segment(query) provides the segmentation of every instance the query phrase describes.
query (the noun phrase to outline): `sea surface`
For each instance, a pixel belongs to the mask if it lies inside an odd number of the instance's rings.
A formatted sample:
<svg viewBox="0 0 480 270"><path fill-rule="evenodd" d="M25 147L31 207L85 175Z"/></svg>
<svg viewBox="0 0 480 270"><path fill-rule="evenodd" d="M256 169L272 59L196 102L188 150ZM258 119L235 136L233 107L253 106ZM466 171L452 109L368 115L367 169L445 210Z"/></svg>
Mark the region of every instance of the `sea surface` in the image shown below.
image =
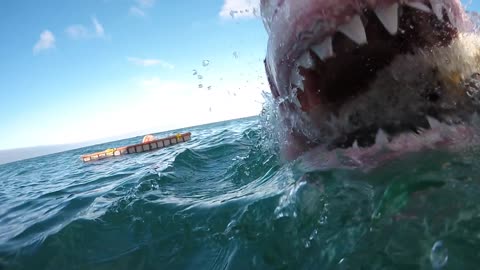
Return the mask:
<svg viewBox="0 0 480 270"><path fill-rule="evenodd" d="M261 116L156 134L161 136L183 131L192 131L192 141L152 152L126 156L90 163L83 163L78 156L88 153L139 142L141 137L0 165L0 269L130 269L413 269L480 269L480 151L474 148L454 153L431 151L408 155L370 171L350 170L330 170L304 173L295 162L285 164L279 159L275 141Z"/></svg>

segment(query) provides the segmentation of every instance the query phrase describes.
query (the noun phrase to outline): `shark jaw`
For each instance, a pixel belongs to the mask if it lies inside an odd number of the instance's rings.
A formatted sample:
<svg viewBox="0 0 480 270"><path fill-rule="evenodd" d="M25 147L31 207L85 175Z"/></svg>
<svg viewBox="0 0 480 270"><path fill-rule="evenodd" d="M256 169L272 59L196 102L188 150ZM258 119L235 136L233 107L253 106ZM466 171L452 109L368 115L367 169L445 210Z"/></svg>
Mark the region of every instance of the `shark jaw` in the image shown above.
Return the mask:
<svg viewBox="0 0 480 270"><path fill-rule="evenodd" d="M348 164L360 167L373 158L382 160L408 152L431 148L458 146L474 137L475 131L471 123L476 121L478 104L476 94L478 76L478 49L472 43L478 43L478 39L474 34L464 35L460 30L462 26L458 11L445 1L390 1L384 5L368 5L361 9L352 11L333 24L324 19L317 21L298 34L296 40L282 61L267 59L266 63L273 95L277 98L284 125L288 127L289 133L284 140L284 157L289 160L294 159L304 153L322 153L324 157L333 152L341 153L349 160ZM336 167L340 161L333 162L329 157L324 167ZM378 153L386 150L391 153L378 158ZM289 79L277 78L282 74ZM285 66L278 65L281 61Z"/></svg>

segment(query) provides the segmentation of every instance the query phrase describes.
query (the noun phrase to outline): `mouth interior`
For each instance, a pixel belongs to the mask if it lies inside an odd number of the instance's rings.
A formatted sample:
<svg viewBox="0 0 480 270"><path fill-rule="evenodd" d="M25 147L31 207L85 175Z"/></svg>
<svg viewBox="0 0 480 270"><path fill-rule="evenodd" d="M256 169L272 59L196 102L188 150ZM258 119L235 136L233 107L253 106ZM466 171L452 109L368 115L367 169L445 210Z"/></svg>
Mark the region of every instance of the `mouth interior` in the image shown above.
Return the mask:
<svg viewBox="0 0 480 270"><path fill-rule="evenodd" d="M412 54L419 49L427 49L436 46L448 46L457 35L457 30L449 21L446 11L441 21L435 14L406 6L402 6L399 10L398 19L398 31L392 35L373 11L366 9L360 17L365 28L368 43L360 46L341 32L336 32L332 37L333 56L323 57L311 49L307 51L315 63L310 69L299 65L299 73L303 78L303 90L297 90L297 98L303 112L308 112L321 108L321 112L338 113L344 104L367 92L370 84L376 78L379 71L389 66L397 55ZM368 146L375 143L375 135L380 127L376 126L366 126L349 134L345 134L331 142L332 146L345 148L352 145L355 140L361 146ZM428 121L423 117L412 116L406 123L382 126L389 134L395 134L405 131L416 131L420 128L429 128ZM438 97L434 94L426 97L430 102L434 102Z"/></svg>

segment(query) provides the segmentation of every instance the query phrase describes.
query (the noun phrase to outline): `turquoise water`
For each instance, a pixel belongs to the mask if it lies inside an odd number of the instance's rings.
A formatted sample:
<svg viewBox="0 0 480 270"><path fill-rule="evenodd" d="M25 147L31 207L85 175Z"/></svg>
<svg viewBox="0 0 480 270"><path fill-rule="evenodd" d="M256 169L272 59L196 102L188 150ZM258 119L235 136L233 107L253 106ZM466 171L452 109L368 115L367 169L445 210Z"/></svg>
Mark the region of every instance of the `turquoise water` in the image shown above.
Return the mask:
<svg viewBox="0 0 480 270"><path fill-rule="evenodd" d="M281 164L270 135L260 118L249 118L187 129L193 133L192 141L153 152L116 158L89 164L81 163L79 155L121 145L139 142L138 138L66 152L0 166L0 269L480 269L480 165L477 149L471 149L462 153L426 152L410 155L368 172L340 170L303 173L295 163Z"/></svg>

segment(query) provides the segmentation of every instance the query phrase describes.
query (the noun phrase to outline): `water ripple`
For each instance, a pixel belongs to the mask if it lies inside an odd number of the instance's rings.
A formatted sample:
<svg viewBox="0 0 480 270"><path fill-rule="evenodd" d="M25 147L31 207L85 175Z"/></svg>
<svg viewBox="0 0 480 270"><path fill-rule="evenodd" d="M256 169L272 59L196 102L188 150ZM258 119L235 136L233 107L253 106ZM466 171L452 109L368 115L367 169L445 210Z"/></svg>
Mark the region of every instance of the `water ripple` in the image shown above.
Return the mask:
<svg viewBox="0 0 480 270"><path fill-rule="evenodd" d="M367 173L337 170L303 173L296 172L294 164L280 164L277 153L269 146L270 138L256 117L243 120L190 128L193 135L191 142L153 152L84 164L77 158L81 153L113 147L112 143L0 166L0 263L0 268L11 269L430 269L434 267L445 269L476 269L480 247L480 204L478 194L480 190L478 150L457 154L432 152L414 155ZM126 144L138 141L139 137L120 142ZM445 255L448 246L448 262Z"/></svg>

